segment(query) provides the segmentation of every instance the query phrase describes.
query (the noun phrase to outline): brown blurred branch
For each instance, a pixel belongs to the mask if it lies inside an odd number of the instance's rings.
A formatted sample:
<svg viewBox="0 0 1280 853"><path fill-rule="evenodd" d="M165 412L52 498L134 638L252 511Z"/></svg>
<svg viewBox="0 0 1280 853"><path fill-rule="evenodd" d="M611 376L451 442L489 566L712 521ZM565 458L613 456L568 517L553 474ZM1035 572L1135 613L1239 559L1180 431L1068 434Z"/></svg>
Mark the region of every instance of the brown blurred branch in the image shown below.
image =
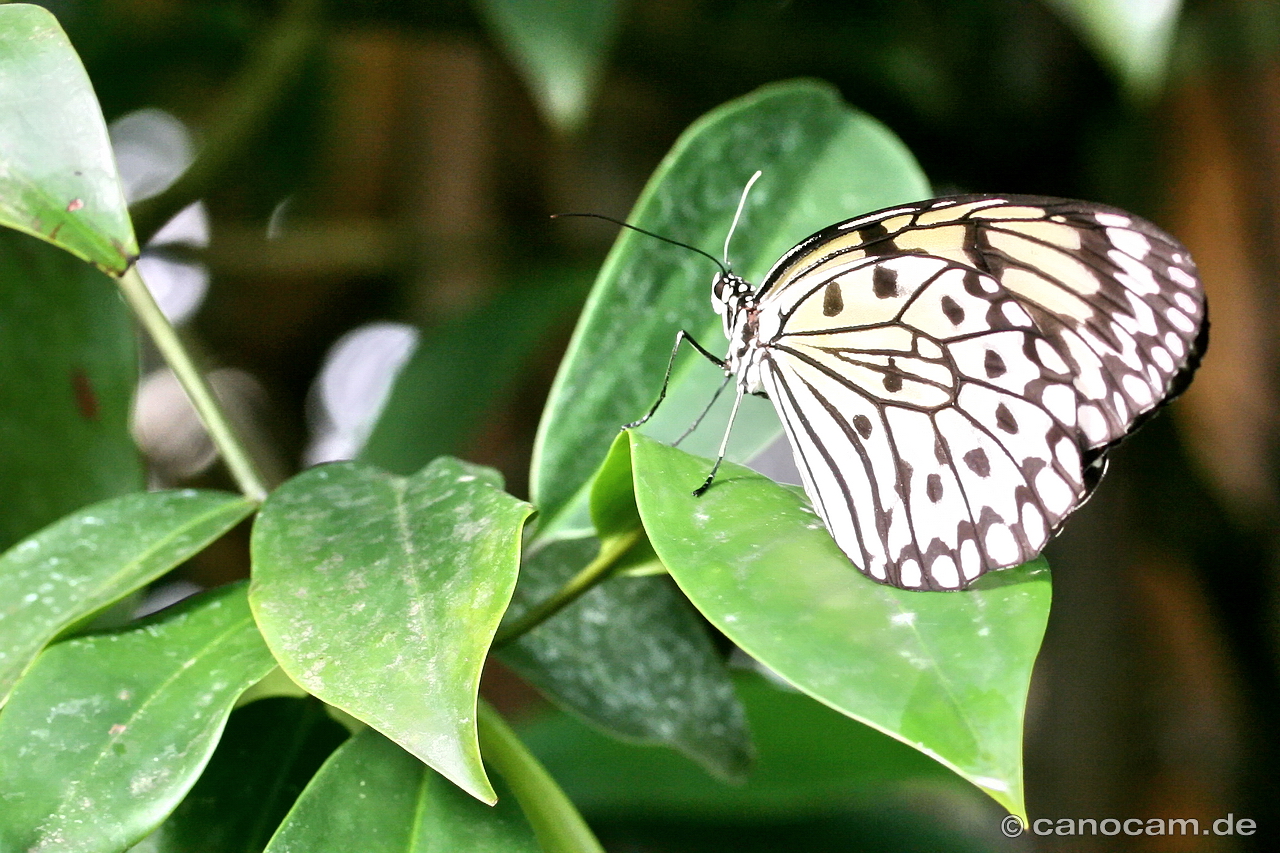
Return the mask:
<svg viewBox="0 0 1280 853"><path fill-rule="evenodd" d="M245 65L232 83L217 112L218 119L207 134L205 142L191 166L164 192L134 204L131 213L139 244L144 246L164 224L185 207L205 195L244 152L295 82L320 33L320 0L287 0L280 17L254 47Z"/></svg>

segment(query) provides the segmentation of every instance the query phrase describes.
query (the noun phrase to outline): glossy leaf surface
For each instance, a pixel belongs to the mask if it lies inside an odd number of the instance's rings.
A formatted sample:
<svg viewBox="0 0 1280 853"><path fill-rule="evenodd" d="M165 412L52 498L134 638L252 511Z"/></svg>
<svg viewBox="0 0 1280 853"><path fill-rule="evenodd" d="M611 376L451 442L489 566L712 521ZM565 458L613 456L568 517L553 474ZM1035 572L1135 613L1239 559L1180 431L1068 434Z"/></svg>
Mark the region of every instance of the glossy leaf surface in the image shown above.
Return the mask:
<svg viewBox="0 0 1280 853"><path fill-rule="evenodd" d="M196 553L248 515L254 506L243 497L219 492L188 490L131 494L101 502L62 519L0 555L0 705L41 649L71 625L133 592Z"/></svg>
<svg viewBox="0 0 1280 853"><path fill-rule="evenodd" d="M776 259L799 240L832 223L873 209L928 196L928 185L911 156L894 135L875 120L843 103L833 88L808 80L769 85L708 113L685 132L655 172L628 220L656 233L697 246L719 257L743 188L756 168L764 173L752 191L729 250L734 269L757 283ZM530 489L540 510L539 537L584 535L591 531L586 505L590 478L602 461L620 425L644 415L656 398L677 330L686 329L714 352L725 347L720 320L711 310L709 288L715 265L694 253L630 231L622 231L603 266L556 379L539 427ZM679 436L709 401L724 375L704 359L687 353L674 374L666 402L642 431L666 441ZM747 460L781 433L780 426L768 401L748 397L735 427L729 457ZM725 399L683 446L692 452L714 453L728 408Z"/></svg>
<svg viewBox="0 0 1280 853"><path fill-rule="evenodd" d="M809 695L926 753L970 780L1015 814L1025 816L1021 759L1023 718L1031 672L1046 625L1050 600L1049 573L1043 559L990 575L967 591L946 593L907 591L876 583L858 572L841 553L799 489L781 486L738 465L724 465L713 487L697 499L688 490L704 476L709 462L632 433L631 442L637 504L654 548L694 605L741 648Z"/></svg>
<svg viewBox="0 0 1280 853"><path fill-rule="evenodd" d="M372 729L365 729L337 750L312 780L267 847L268 853L430 853L539 853L531 830L511 796L502 796L494 808L481 804Z"/></svg>
<svg viewBox="0 0 1280 853"><path fill-rule="evenodd" d="M0 6L0 224L50 242L105 270L119 274L138 253L104 120L89 80L78 56L54 16L39 5L13 4Z"/></svg>
<svg viewBox="0 0 1280 853"><path fill-rule="evenodd" d="M478 798L491 803L494 795L484 774L477 742L475 711L481 666L516 582L522 525L531 507L501 491L497 472L443 457L411 477L401 478L355 462L313 467L276 490L262 508L252 539L254 612L269 645L290 677L316 696L371 725Z"/></svg>
<svg viewBox="0 0 1280 853"><path fill-rule="evenodd" d="M191 599L133 629L66 641L47 649L17 687L0 717L0 788L6 799L0 814L0 849L65 853L112 853L135 843L158 826L192 786L213 751L235 700L276 665L253 623L243 585L234 585Z"/></svg>

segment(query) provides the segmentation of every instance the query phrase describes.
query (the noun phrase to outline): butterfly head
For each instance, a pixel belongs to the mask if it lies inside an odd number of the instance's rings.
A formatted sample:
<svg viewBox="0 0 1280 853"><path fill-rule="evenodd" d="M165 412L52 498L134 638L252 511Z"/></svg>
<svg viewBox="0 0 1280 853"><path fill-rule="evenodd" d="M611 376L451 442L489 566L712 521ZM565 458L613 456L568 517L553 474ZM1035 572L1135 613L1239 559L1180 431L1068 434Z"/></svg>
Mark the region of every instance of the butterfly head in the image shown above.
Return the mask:
<svg viewBox="0 0 1280 853"><path fill-rule="evenodd" d="M745 304L752 301L755 289L746 280L730 271L722 271L715 274L712 284L712 304L715 311L724 317L727 333L732 326L733 320Z"/></svg>

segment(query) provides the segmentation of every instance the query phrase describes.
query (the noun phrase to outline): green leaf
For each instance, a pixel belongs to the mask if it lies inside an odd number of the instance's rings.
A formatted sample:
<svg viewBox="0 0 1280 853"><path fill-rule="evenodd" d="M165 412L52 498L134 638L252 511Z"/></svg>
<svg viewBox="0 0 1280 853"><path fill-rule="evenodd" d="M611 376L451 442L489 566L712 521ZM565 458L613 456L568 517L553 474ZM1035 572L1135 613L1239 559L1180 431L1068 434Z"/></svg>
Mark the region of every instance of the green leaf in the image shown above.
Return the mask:
<svg viewBox="0 0 1280 853"><path fill-rule="evenodd" d="M1161 89L1168 69L1182 0L1047 0L1048 5L1057 10L1062 17L1078 31L1080 36L1120 78L1125 88L1131 94L1140 97L1154 96Z"/></svg>
<svg viewBox="0 0 1280 853"><path fill-rule="evenodd" d="M719 255L744 185L757 168L765 173L754 187L729 250L735 269L756 282L787 248L819 229L863 212L929 195L928 185L914 160L893 134L873 119L843 104L834 88L809 80L767 86L708 113L684 133L647 185L629 220L641 227ZM543 538L583 536L591 531L586 506L589 483L621 425L644 415L656 398L677 330L686 329L714 351L723 345L721 322L710 306L711 263L688 251L630 231L622 231L604 265L562 363L540 424L531 475L531 492L540 511L538 535ZM673 440L691 423L723 380L722 372L701 358L686 354L673 375L667 400L642 431L663 440ZM730 459L747 460L782 433L770 403L753 397L745 399L730 444ZM725 399L683 445L692 452L712 454L718 444L729 401Z"/></svg>
<svg viewBox="0 0 1280 853"><path fill-rule="evenodd" d="M538 274L507 290L485 306L428 332L397 376L391 392L360 455L361 460L401 475L413 473L439 455L462 452L467 441L474 441L484 414L519 380L530 355L573 304L580 303L585 287L580 270L562 270Z"/></svg>
<svg viewBox="0 0 1280 853"><path fill-rule="evenodd" d="M246 853L261 851L305 786L327 758L347 737L346 730L326 714L323 704L313 699L269 698L241 707L232 714L217 748L196 785L160 828L136 846L129 853Z"/></svg>
<svg viewBox="0 0 1280 853"><path fill-rule="evenodd" d="M618 29L618 0L475 0L478 10L524 80L548 123L562 132L579 130L585 122Z"/></svg>
<svg viewBox="0 0 1280 853"><path fill-rule="evenodd" d="M131 494L101 502L62 519L0 556L0 705L6 699L17 680L48 642L82 619L119 600L200 551L250 513L254 504L239 496L217 492L186 490Z"/></svg>
<svg viewBox="0 0 1280 853"><path fill-rule="evenodd" d="M143 488L142 467L128 430L129 407L137 377L137 347L130 316L108 277L71 256L27 236L0 227L0 362L5 365L0 390L0 494L4 495L4 510L0 515L0 549L6 548L68 513L95 501ZM16 7L0 5L0 14Z"/></svg>
<svg viewBox="0 0 1280 853"><path fill-rule="evenodd" d="M492 809L476 801L372 729L362 730L334 753L303 792L267 847L267 853L431 853L540 853L532 832L512 797L504 795Z"/></svg>
<svg viewBox="0 0 1280 853"><path fill-rule="evenodd" d="M410 478L397 477L355 462L320 466L295 477L273 493L263 506L252 536L253 584L250 599L264 636L288 676L316 696L376 728L473 795L491 804L495 795L483 771L476 735L476 698L483 661L516 582L522 525L532 508L500 490L497 472L443 457Z"/></svg>
<svg viewBox="0 0 1280 853"><path fill-rule="evenodd" d="M642 525L635 499L632 481L630 444L628 432L620 432L616 437L604 462L592 481L590 500L591 519L599 536L606 537L627 533Z"/></svg>
<svg viewBox="0 0 1280 853"><path fill-rule="evenodd" d="M48 241L107 272L122 273L138 252L102 114L82 64L54 16L40 6L21 4L0 5L0 224Z"/></svg>
<svg viewBox="0 0 1280 853"><path fill-rule="evenodd" d="M667 577L616 577L593 589L547 621L500 652L501 659L558 704L616 736L638 743L666 745L682 751L720 777L741 780L750 766L752 751L744 716L723 663L700 618ZM596 539L551 542L527 560L511 608L512 618L551 594L594 557L599 547Z"/></svg>
<svg viewBox="0 0 1280 853"><path fill-rule="evenodd" d="M6 802L0 813L0 850L112 853L128 847L156 828L189 789L208 760L237 697L275 665L253 623L242 585L233 585L192 599L131 630L76 639L49 647L15 689L0 719L0 787Z"/></svg>
<svg viewBox="0 0 1280 853"><path fill-rule="evenodd" d="M742 785L718 784L691 764L668 752L625 744L599 734L564 714L547 714L520 728L521 736L584 813L592 818L627 819L648 816L670 820L727 821L796 821L832 813L856 803L902 792L903 786L922 783L966 788L975 799L983 796L933 760L893 738L831 710L803 694L771 685L759 676L739 673L734 682L749 716L757 750L757 762L749 779Z"/></svg>
<svg viewBox="0 0 1280 853"><path fill-rule="evenodd" d="M689 485L704 478L708 462L634 433L631 440L637 502L653 547L689 599L716 626L743 649L809 695L928 754L980 787L1013 813L1025 818L1021 754L1023 719L1030 676L1047 621L1050 599L1049 573L1043 559L990 575L967 591L946 593L907 591L876 583L856 570L837 547L799 489L781 486L738 465L725 464L714 486L701 499L690 496Z"/></svg>

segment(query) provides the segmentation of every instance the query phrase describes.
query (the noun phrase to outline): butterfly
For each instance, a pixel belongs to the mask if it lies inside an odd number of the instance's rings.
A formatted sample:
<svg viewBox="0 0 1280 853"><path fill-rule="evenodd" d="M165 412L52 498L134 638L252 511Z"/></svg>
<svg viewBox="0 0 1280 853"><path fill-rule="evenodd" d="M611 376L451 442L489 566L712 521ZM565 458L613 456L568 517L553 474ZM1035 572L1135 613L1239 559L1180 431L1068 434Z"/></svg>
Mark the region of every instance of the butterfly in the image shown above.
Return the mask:
<svg viewBox="0 0 1280 853"><path fill-rule="evenodd" d="M806 492L838 546L859 569L877 581L908 589L961 590L987 571L1022 564L1038 555L1072 511L1088 498L1104 472L1106 452L1186 387L1208 343L1205 293L1189 253L1176 239L1140 217L1101 204L1027 195L963 195L896 206L829 226L800 242L777 261L757 289L723 264L712 282L712 300L731 345L721 360L681 332L675 350L686 339L736 381L735 413L744 393L769 397L784 426Z"/></svg>

